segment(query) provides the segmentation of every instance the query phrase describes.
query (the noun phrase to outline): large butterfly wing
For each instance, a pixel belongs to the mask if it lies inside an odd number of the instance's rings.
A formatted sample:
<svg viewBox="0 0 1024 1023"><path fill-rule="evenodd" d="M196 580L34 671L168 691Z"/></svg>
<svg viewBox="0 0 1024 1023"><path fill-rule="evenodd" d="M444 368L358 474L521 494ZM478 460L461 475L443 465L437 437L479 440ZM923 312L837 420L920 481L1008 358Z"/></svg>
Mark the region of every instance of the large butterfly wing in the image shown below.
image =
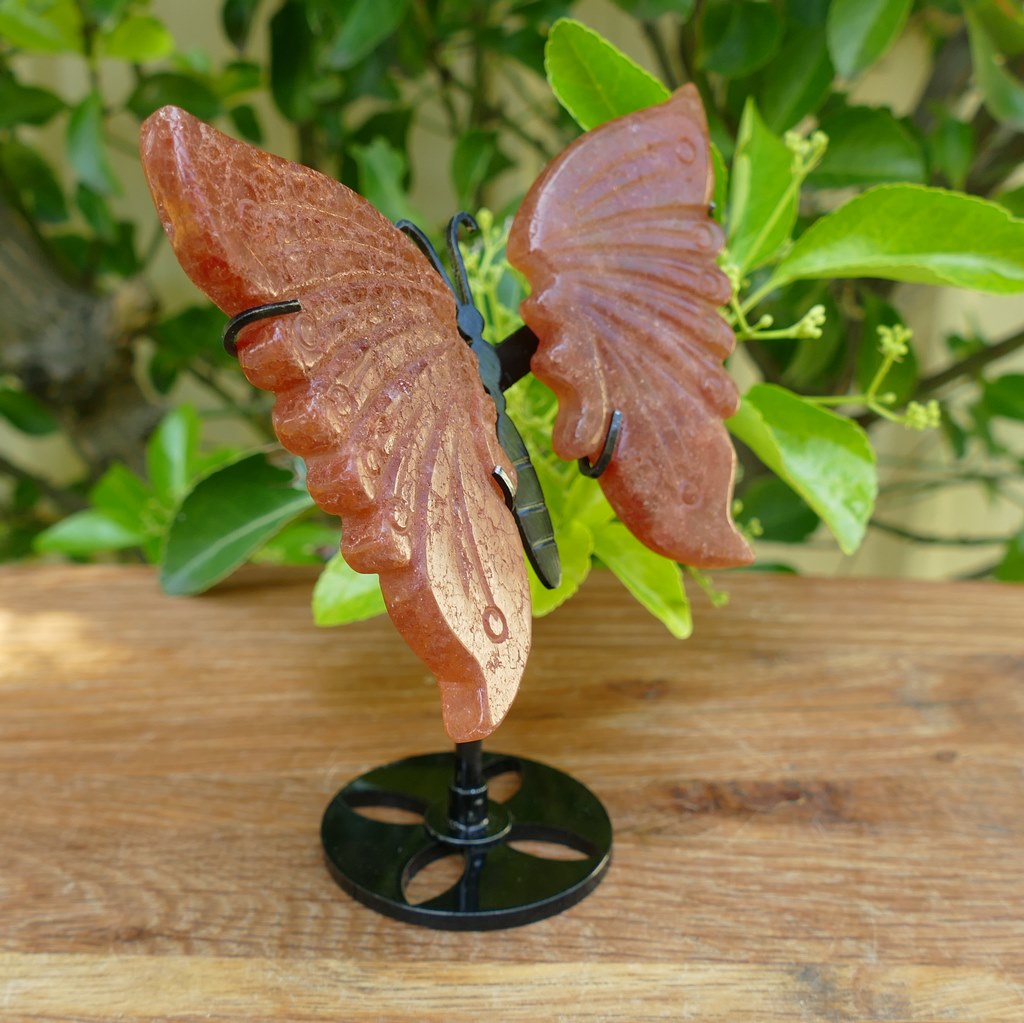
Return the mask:
<svg viewBox="0 0 1024 1023"><path fill-rule="evenodd" d="M508 243L509 260L529 279L533 294L521 305L522 316L540 340L531 370L555 392L560 405L552 444L562 459L597 458L604 444L613 410L622 411L622 427L615 453L599 482L618 516L643 543L663 555L694 566L717 567L750 562L752 552L731 521L731 504L735 454L722 421L736 412L739 394L721 365L734 346L734 334L715 309L730 299L730 283L714 262L724 237L707 210L713 187L705 116L696 89L686 85L665 103L607 123L580 137L552 162L530 190L515 219Z"/></svg>
<svg viewBox="0 0 1024 1023"><path fill-rule="evenodd" d="M445 729L457 743L482 738L498 726L515 694L527 658L531 632L529 590L518 532L491 472L499 465L514 479L514 469L496 441L494 405L482 387L474 355L458 335L453 298L427 260L405 236L356 193L316 172L231 139L175 107L153 113L142 127L143 162L158 211L180 262L193 281L228 315L268 302L298 298L303 311L250 325L239 338L239 359L251 383L275 393L274 427L283 445L306 460L309 492L323 509L343 519L343 556L359 572L378 573L389 613L405 639L440 681Z"/></svg>

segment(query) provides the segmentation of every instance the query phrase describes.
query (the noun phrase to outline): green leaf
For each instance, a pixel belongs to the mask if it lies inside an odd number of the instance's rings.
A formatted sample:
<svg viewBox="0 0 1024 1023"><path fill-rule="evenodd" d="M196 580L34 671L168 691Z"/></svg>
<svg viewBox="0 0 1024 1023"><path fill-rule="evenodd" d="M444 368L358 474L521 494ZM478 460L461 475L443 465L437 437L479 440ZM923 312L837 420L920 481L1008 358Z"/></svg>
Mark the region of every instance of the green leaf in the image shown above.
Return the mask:
<svg viewBox="0 0 1024 1023"><path fill-rule="evenodd" d="M676 563L650 550L634 537L622 523L615 522L606 525L594 534L594 553L619 579L636 600L661 621L672 635L679 639L686 639L692 632L692 623L689 603L686 596L682 572Z"/></svg>
<svg viewBox="0 0 1024 1023"><path fill-rule="evenodd" d="M357 164L359 172L360 193L390 220L408 219L418 223L423 220L409 201L402 184L406 173L407 164L405 155L392 147L383 138L376 138L369 146L352 146L351 153Z"/></svg>
<svg viewBox="0 0 1024 1023"><path fill-rule="evenodd" d="M713 0L706 5L701 23L702 47L700 62L703 68L730 78L737 78L749 74L770 61L777 50L782 37L783 20L771 4L762 0Z"/></svg>
<svg viewBox="0 0 1024 1023"><path fill-rule="evenodd" d="M55 432L58 428L57 421L45 406L31 394L0 385L0 416L8 421L14 428L27 435L42 436Z"/></svg>
<svg viewBox="0 0 1024 1023"><path fill-rule="evenodd" d="M157 18L146 15L130 15L114 27L110 33L101 37L101 55L110 58L124 60L137 63L160 59L171 54L175 47L174 39L170 32Z"/></svg>
<svg viewBox="0 0 1024 1023"><path fill-rule="evenodd" d="M165 415L154 431L146 445L147 470L150 481L159 500L168 507L175 507L188 492L194 475L194 464L197 458L201 429L199 417L192 405L182 405Z"/></svg>
<svg viewBox="0 0 1024 1023"><path fill-rule="evenodd" d="M82 49L82 21L78 4L73 0L0 0L0 36L11 46L31 52L50 53L80 53Z"/></svg>
<svg viewBox="0 0 1024 1023"><path fill-rule="evenodd" d="M153 514L158 512L152 488L128 467L114 462L90 491L89 498L94 510L101 512L109 519L140 537L152 534L166 525L166 515Z"/></svg>
<svg viewBox="0 0 1024 1023"><path fill-rule="evenodd" d="M1006 374L993 380L984 381L984 401L989 412L993 415L1024 421L1024 374Z"/></svg>
<svg viewBox="0 0 1024 1023"><path fill-rule="evenodd" d="M300 565L323 565L337 551L340 544L340 530L338 526L329 526L319 521L303 520L294 522L285 527L258 550L252 558L253 563Z"/></svg>
<svg viewBox="0 0 1024 1023"><path fill-rule="evenodd" d="M221 10L221 21L225 35L238 50L244 50L261 0L225 0Z"/></svg>
<svg viewBox="0 0 1024 1023"><path fill-rule="evenodd" d="M793 166L793 154L783 141L769 131L760 117L754 99L750 98L744 108L730 180L728 249L731 260L745 273L769 260L790 236L797 218L799 189Z"/></svg>
<svg viewBox="0 0 1024 1023"><path fill-rule="evenodd" d="M162 106L173 105L183 108L198 118L208 121L215 119L221 112L220 100L207 85L196 78L174 72L162 72L145 77L141 80L127 101L126 107L141 120Z"/></svg>
<svg viewBox="0 0 1024 1023"><path fill-rule="evenodd" d="M263 134L255 108L247 103L232 108L228 112L233 125L241 137L250 142L259 145L263 140Z"/></svg>
<svg viewBox="0 0 1024 1023"><path fill-rule="evenodd" d="M597 33L576 21L562 18L552 26L545 50L545 67L548 81L557 99L583 129L588 130L604 122L664 101L669 97L669 92L661 83Z"/></svg>
<svg viewBox="0 0 1024 1023"><path fill-rule="evenodd" d="M104 116L102 100L98 92L92 92L73 109L69 121L67 132L68 159L79 181L101 195L119 194L120 186L109 163L104 136Z"/></svg>
<svg viewBox="0 0 1024 1023"><path fill-rule="evenodd" d="M747 526L755 519L761 526L760 539L767 542L802 543L815 531L820 522L820 518L793 489L777 477L765 475L754 479L744 491L741 499L742 508L737 518L740 523Z"/></svg>
<svg viewBox="0 0 1024 1023"><path fill-rule="evenodd" d="M562 571L561 585L554 589L548 589L539 581L531 566L527 566L532 602L532 613L534 617L541 617L550 613L574 595L589 573L592 565L591 557L594 547L593 537L589 529L580 522L567 521L557 533L557 539Z"/></svg>
<svg viewBox="0 0 1024 1023"><path fill-rule="evenodd" d="M465 207L472 205L479 187L513 165L512 161L498 148L498 132L480 129L470 129L459 137L452 154L451 175L460 206Z"/></svg>
<svg viewBox="0 0 1024 1023"><path fill-rule="evenodd" d="M864 318L862 338L856 361L856 380L862 391L866 391L880 367L884 358L879 348L878 327L903 325L902 317L894 307L870 292L864 292ZM905 404L914 394L919 377L919 365L912 344L908 342L908 351L901 361L894 363L885 377L880 391L894 394L896 405Z"/></svg>
<svg viewBox="0 0 1024 1023"><path fill-rule="evenodd" d="M833 0L828 13L827 28L829 47L834 65L841 76L848 80L875 62L895 40L900 33L910 10L912 0Z"/></svg>
<svg viewBox="0 0 1024 1023"><path fill-rule="evenodd" d="M188 368L194 359L206 356L220 360L223 349L218 343L225 323L224 315L212 304L191 306L157 324L152 333L153 339L156 343L156 350L148 366L150 380L159 393L167 393L175 382L180 372Z"/></svg>
<svg viewBox="0 0 1024 1023"><path fill-rule="evenodd" d="M937 123L928 140L928 147L930 160L934 169L943 174L950 186L956 189L963 189L971 165L973 161L975 148L973 126L968 122L961 121L945 112L940 112Z"/></svg>
<svg viewBox="0 0 1024 1023"><path fill-rule="evenodd" d="M183 501L169 531L160 570L161 587L170 595L186 595L201 592L227 576L282 527L314 505L307 493L294 487L292 473L272 466L263 453L247 457L202 479Z"/></svg>
<svg viewBox="0 0 1024 1023"><path fill-rule="evenodd" d="M1007 293L1024 291L1024 221L1015 220L999 205L966 195L913 185L882 185L867 191L811 225L776 268L770 285L775 286L797 279L867 277Z"/></svg>
<svg viewBox="0 0 1024 1023"><path fill-rule="evenodd" d="M1005 68L1005 61L981 23L968 12L967 18L973 67L975 79L984 96L985 104L991 114L998 120L1020 131L1024 130L1024 85Z"/></svg>
<svg viewBox="0 0 1024 1023"><path fill-rule="evenodd" d="M782 132L791 128L809 114L817 111L831 92L834 70L827 46L825 33L822 27L792 23L774 60L762 71L757 95L765 123L772 131Z"/></svg>
<svg viewBox="0 0 1024 1023"><path fill-rule="evenodd" d="M381 43L398 29L408 9L409 0L352 0L346 7L345 17L327 55L328 66L341 70L352 68L367 56Z"/></svg>
<svg viewBox="0 0 1024 1023"><path fill-rule="evenodd" d="M885 108L849 107L821 120L820 127L829 137L828 147L820 163L809 176L809 183L818 187L829 188L871 185L894 181L922 183L926 180L926 168L923 150L917 138Z"/></svg>
<svg viewBox="0 0 1024 1023"><path fill-rule="evenodd" d="M223 101L260 88L263 81L263 75L261 67L257 64L247 61L233 61L225 66L223 70L214 78L212 85L215 92Z"/></svg>
<svg viewBox="0 0 1024 1023"><path fill-rule="evenodd" d="M720 223L724 222L727 212L728 190L728 169L724 159L717 145L712 142L710 148L714 180L714 190L713 197L714 207L713 217Z"/></svg>
<svg viewBox="0 0 1024 1023"><path fill-rule="evenodd" d="M0 144L0 164L5 175L17 191L22 202L32 217L41 223L53 223L66 220L68 212L62 188L50 167L34 149L17 141L10 141Z"/></svg>
<svg viewBox="0 0 1024 1023"><path fill-rule="evenodd" d="M639 20L646 21L652 21L666 14L673 14L679 17L684 22L689 19L693 12L696 0L612 0L617 6Z"/></svg>
<svg viewBox="0 0 1024 1023"><path fill-rule="evenodd" d="M1024 184L1014 189L1000 193L994 199L1014 216L1020 218L1024 217Z"/></svg>
<svg viewBox="0 0 1024 1023"><path fill-rule="evenodd" d="M386 611L386 606L380 590L378 576L373 574L360 574L350 568L339 552L327 564L315 584L312 600L314 621L319 626L331 626L347 624L372 618Z"/></svg>
<svg viewBox="0 0 1024 1023"><path fill-rule="evenodd" d="M278 108L285 117L294 122L313 120L318 110L313 94L322 77L317 65L316 39L309 25L305 4L287 1L270 20L270 79L271 93Z"/></svg>
<svg viewBox="0 0 1024 1023"><path fill-rule="evenodd" d="M960 0L956 4L956 14L962 13L962 8L966 7L978 23L983 27L990 38L999 42L999 52L1010 57L1024 52L1024 9L1019 2L1008 2L1004 0Z"/></svg>
<svg viewBox="0 0 1024 1023"><path fill-rule="evenodd" d="M846 554L853 554L862 540L878 492L874 453L864 431L854 422L809 402L782 388L768 384L755 384L744 397L739 412L726 423L730 432L750 448L764 464L796 491L825 522Z"/></svg>
<svg viewBox="0 0 1024 1023"><path fill-rule="evenodd" d="M45 89L22 85L9 75L2 75L0 79L0 128L9 128L20 124L43 125L65 108L65 104L60 97Z"/></svg>
<svg viewBox="0 0 1024 1023"><path fill-rule="evenodd" d="M84 183L79 183L75 196L77 205L86 221L99 238L107 242L113 242L117 239L118 225L105 198Z"/></svg>
<svg viewBox="0 0 1024 1023"><path fill-rule="evenodd" d="M71 515L36 536L34 547L39 553L59 553L71 556L83 556L105 551L117 550L139 546L144 539L141 534L113 520L102 512L89 509Z"/></svg>
<svg viewBox="0 0 1024 1023"><path fill-rule="evenodd" d="M996 579L1005 582L1024 582L1024 531L1016 535L1008 544L1002 560L993 573Z"/></svg>

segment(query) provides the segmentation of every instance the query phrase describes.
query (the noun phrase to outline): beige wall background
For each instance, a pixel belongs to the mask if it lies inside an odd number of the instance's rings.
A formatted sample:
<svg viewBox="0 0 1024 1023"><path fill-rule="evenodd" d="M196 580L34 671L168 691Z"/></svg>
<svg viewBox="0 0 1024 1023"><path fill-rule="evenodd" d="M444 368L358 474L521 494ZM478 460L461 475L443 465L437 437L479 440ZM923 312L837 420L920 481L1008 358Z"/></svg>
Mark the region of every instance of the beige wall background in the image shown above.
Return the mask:
<svg viewBox="0 0 1024 1023"><path fill-rule="evenodd" d="M883 494L885 486L913 474L914 466L943 459L943 443L937 432L919 435L886 424L873 435L880 454L880 475L883 491L878 514L887 521L923 533L982 535L1019 529L1021 509L990 504L976 488L956 488L912 502ZM823 529L805 546L758 544L761 559L789 561L804 571L832 574L938 577L968 573L994 560L997 547L965 550L916 546L874 531L854 557L844 557ZM894 300L913 327L924 373L941 367L946 359L942 338L947 332L975 332L995 340L1024 327L1024 300L1019 296L1000 296L903 285ZM899 113L912 109L929 76L929 47L923 35L912 27L852 91L853 101L867 104L888 103ZM413 132L412 155L415 183L412 199L421 210L453 210L456 204L447 177L451 147L432 126L442 124L441 110L424 107ZM219 61L231 52L220 31L219 4L200 0L153 0L152 11L169 26L182 50L197 48ZM145 217L151 204L135 153L138 126L127 116L114 121L115 165L126 191L117 202L123 215ZM656 72L649 46L632 21L609 0L585 0L574 12L578 18L604 34L641 64ZM56 441L26 439L0 426L0 445L35 467L44 467L56 480L74 475L74 453ZM21 70L27 79L74 98L86 90L85 77L77 61L23 58ZM197 295L165 246L154 267L153 280L170 308L195 302ZM266 149L293 157L291 132L269 102L261 103ZM131 90L126 69L107 61L101 70L106 88ZM519 181L505 179L506 194L524 191L541 167L526 162ZM267 21L272 10L267 4L253 36L251 53L266 53ZM225 442L248 441L243 428L209 427L212 438ZM508 100L524 119L530 118L531 97L510 90ZM172 394L172 402L192 400L202 405L207 396L186 386ZM741 350L732 363L740 383L754 379ZM60 134L41 133L56 154L60 152ZM229 387L246 388L240 374L226 382ZM1024 354L1013 368L1024 371ZM542 132L544 123L535 121L531 128Z"/></svg>

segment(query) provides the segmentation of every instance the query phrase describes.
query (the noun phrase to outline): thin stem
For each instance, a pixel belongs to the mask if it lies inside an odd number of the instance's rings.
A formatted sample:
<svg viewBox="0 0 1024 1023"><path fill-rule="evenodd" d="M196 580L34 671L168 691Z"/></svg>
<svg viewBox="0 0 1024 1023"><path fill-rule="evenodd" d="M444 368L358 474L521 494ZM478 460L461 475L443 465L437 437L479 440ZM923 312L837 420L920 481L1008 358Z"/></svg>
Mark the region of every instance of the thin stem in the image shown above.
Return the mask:
<svg viewBox="0 0 1024 1023"><path fill-rule="evenodd" d="M870 526L881 531L908 541L929 545L972 546L986 546L1001 545L1007 542L1007 536L944 536L921 533L875 519L871 519Z"/></svg>

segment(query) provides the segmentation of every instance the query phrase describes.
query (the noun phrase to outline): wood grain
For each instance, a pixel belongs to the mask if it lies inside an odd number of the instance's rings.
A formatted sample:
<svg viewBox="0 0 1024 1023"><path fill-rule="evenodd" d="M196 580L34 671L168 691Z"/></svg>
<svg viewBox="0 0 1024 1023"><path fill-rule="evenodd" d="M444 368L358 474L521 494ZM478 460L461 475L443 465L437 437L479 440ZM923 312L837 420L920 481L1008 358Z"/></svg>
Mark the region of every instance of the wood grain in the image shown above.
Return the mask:
<svg viewBox="0 0 1024 1023"><path fill-rule="evenodd" d="M617 828L613 869L593 895L562 916L506 933L446 934L395 923L351 902L328 878L318 843L319 818L330 796L356 773L404 755L447 747L432 681L384 619L330 632L310 625L308 571L258 569L198 600L163 598L149 569L120 567L16 567L0 572L0 1010L1 1021L385 1021L696 1020L727 1023L951 1020L1020 1023L1024 1007L1024 589L991 585L721 575L733 596L726 610L698 607L695 637L677 644L607 576L595 575L572 604L537 624L533 654L514 711L488 746L551 763L574 774L603 798Z"/></svg>

